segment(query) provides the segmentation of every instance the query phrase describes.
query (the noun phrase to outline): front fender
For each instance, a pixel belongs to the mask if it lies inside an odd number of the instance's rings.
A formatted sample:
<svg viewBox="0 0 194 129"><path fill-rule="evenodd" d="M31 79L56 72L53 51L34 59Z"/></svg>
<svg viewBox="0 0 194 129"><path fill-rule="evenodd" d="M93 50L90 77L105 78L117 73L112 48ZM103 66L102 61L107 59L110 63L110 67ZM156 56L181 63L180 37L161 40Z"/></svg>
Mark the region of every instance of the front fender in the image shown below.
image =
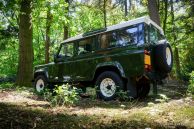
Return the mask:
<svg viewBox="0 0 194 129"><path fill-rule="evenodd" d="M47 78L49 78L48 72L48 68L39 68L41 69L34 70L34 74L33 78L34 76L33 80L35 80L36 77L41 74L42 75L43 75Z"/></svg>

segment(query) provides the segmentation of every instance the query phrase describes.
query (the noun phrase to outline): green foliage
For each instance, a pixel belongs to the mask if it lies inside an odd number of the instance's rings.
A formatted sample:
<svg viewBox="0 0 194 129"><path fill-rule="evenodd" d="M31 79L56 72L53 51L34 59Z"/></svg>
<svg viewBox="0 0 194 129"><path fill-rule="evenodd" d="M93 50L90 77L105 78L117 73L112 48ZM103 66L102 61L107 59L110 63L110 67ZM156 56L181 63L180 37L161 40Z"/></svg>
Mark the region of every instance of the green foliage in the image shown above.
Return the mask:
<svg viewBox="0 0 194 129"><path fill-rule="evenodd" d="M125 101L129 99L127 91L120 90L120 91L116 93L118 97L119 100Z"/></svg>
<svg viewBox="0 0 194 129"><path fill-rule="evenodd" d="M9 76L17 74L16 73L17 68L18 56L18 49L17 40L15 38L11 38L9 39L3 40L3 38L0 42L0 44L3 42L9 42L5 44L6 49L4 50L0 50L0 75L1 73L0 78L3 75Z"/></svg>
<svg viewBox="0 0 194 129"><path fill-rule="evenodd" d="M58 106L71 105L78 101L79 100L78 91L77 93L77 88L73 87L68 84L64 84L66 85L56 86L55 90L54 88L54 93L52 93L48 90L46 90L43 92L43 96L45 100L49 101L52 106Z"/></svg>
<svg viewBox="0 0 194 129"><path fill-rule="evenodd" d="M194 70L192 73L191 71L190 77L188 89L188 93L194 96Z"/></svg>
<svg viewBox="0 0 194 129"><path fill-rule="evenodd" d="M4 89L2 90L6 89L10 89L15 87L13 83L0 83L0 90L1 90Z"/></svg>

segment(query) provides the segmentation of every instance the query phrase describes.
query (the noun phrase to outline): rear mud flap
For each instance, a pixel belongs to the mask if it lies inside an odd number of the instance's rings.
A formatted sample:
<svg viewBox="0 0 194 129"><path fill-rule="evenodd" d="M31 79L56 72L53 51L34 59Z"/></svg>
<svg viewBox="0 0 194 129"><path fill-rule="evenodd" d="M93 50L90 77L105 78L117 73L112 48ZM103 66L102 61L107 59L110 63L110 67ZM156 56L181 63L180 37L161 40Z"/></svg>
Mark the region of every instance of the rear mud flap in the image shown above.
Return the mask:
<svg viewBox="0 0 194 129"><path fill-rule="evenodd" d="M137 87L132 83L130 79L128 79L127 86L127 93L129 98L137 98Z"/></svg>

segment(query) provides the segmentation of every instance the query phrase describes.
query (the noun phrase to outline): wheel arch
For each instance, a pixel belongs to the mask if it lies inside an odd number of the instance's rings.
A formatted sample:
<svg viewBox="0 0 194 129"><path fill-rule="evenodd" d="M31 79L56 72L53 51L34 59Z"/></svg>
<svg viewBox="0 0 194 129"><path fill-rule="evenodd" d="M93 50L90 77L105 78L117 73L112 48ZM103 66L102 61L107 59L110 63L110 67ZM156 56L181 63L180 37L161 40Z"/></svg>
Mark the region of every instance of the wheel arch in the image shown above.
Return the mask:
<svg viewBox="0 0 194 129"><path fill-rule="evenodd" d="M93 81L95 81L95 80L102 72L107 71L112 71L116 73L123 78L126 78L124 71L120 63L116 62L108 62L101 64L97 65L95 72L93 76Z"/></svg>
<svg viewBox="0 0 194 129"><path fill-rule="evenodd" d="M42 70L38 70L34 72L34 76L33 80L37 79L35 78L38 77L40 75L42 75L46 77L48 80L48 72L46 70L40 69Z"/></svg>

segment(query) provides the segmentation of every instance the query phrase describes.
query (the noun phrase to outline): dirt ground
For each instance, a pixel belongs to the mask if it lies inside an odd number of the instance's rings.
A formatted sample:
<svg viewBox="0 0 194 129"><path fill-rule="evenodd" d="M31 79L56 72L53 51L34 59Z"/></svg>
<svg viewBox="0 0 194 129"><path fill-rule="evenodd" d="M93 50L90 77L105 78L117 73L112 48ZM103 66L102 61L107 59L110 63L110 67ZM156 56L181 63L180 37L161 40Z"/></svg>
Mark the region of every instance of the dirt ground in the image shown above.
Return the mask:
<svg viewBox="0 0 194 129"><path fill-rule="evenodd" d="M190 97L185 95L186 91L186 86L179 82L175 81L169 81L164 85L159 87L159 92L157 97L152 95L152 92L145 100L135 100L122 102L117 100L107 102L98 100L93 97L87 98L83 98L76 104L72 106L55 107L51 107L49 103L45 101L41 98L33 93L31 88L11 89L0 89L0 129L66 129L73 128L71 129L79 128L83 129L94 128L111 128L109 129L118 128L122 129L129 128L139 129L140 128L147 129L172 128L181 129L194 128L194 100ZM94 91L90 88L89 95L92 91L92 96Z"/></svg>

